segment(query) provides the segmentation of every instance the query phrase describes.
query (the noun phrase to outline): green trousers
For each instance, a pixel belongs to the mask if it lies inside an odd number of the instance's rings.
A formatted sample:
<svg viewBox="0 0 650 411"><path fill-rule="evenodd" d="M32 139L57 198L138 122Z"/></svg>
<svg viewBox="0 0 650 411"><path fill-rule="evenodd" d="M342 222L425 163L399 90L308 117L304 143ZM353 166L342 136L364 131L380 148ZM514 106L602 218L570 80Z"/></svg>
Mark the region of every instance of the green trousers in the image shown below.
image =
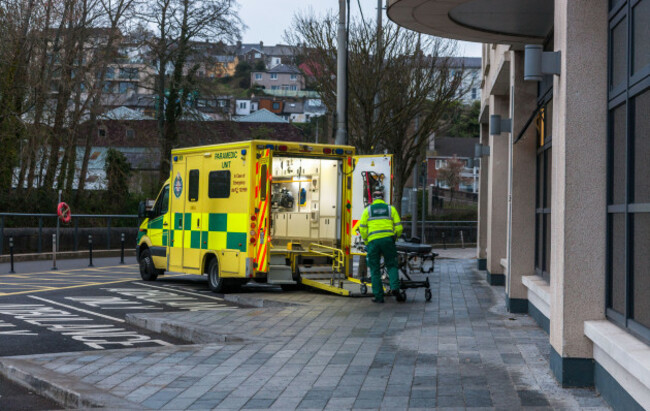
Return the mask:
<svg viewBox="0 0 650 411"><path fill-rule="evenodd" d="M392 237L386 237L370 241L367 247L367 264L371 271L372 290L374 295L377 300L383 300L384 296L383 287L381 279L380 260L381 256L383 255L390 282L390 286L391 290L399 290L400 287L398 270L397 253L395 245Z"/></svg>

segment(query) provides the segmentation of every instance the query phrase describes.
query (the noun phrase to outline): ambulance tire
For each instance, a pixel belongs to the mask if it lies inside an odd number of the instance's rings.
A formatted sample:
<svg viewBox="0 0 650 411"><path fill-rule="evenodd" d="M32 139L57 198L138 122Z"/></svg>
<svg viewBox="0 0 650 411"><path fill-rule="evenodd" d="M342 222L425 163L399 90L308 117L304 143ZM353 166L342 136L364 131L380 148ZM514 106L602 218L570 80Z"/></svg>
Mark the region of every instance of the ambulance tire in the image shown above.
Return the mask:
<svg viewBox="0 0 650 411"><path fill-rule="evenodd" d="M215 293L222 293L226 292L227 285L225 279L219 276L219 266L216 257L210 261L208 269L208 284L211 291Z"/></svg>
<svg viewBox="0 0 650 411"><path fill-rule="evenodd" d="M143 281L154 281L157 279L159 272L155 267L153 261L150 249L146 249L141 252L140 257L140 261L139 266L140 270L140 274Z"/></svg>

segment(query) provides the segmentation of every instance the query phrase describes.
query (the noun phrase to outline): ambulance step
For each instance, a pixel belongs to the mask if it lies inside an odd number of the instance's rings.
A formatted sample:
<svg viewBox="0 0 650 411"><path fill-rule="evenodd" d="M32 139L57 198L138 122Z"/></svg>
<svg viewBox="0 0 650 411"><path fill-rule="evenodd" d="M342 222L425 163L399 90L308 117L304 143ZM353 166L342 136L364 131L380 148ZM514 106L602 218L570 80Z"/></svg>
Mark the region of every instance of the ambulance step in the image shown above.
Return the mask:
<svg viewBox="0 0 650 411"><path fill-rule="evenodd" d="M282 253L283 254L277 254L271 253L269 261L270 265L285 265L286 263L286 254Z"/></svg>
<svg viewBox="0 0 650 411"><path fill-rule="evenodd" d="M328 264L329 265L299 265L298 268L301 276L312 274L328 274L331 276L333 272L332 266Z"/></svg>
<svg viewBox="0 0 650 411"><path fill-rule="evenodd" d="M267 284L296 284L293 278L291 267L283 264L279 265L271 264L273 265L269 265L269 271L267 275Z"/></svg>

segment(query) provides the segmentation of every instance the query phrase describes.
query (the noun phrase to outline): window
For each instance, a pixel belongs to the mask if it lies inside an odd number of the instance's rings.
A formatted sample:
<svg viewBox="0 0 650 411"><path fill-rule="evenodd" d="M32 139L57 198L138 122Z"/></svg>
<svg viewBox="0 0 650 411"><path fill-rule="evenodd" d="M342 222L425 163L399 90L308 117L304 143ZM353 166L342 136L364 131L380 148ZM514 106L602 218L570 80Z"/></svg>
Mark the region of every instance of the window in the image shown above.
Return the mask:
<svg viewBox="0 0 650 411"><path fill-rule="evenodd" d="M134 130L129 128L130 129L126 129L126 138L129 139L134 139L135 137L135 132Z"/></svg>
<svg viewBox="0 0 650 411"><path fill-rule="evenodd" d="M291 80L295 81L297 79L297 75L295 74L291 74L290 77Z"/></svg>
<svg viewBox="0 0 650 411"><path fill-rule="evenodd" d="M119 78L124 79L132 79L130 80L138 79L138 69L136 68L121 68L119 74Z"/></svg>
<svg viewBox="0 0 650 411"><path fill-rule="evenodd" d="M230 193L230 187L231 175L230 170L225 170L223 171L212 171L209 173L208 192L208 198L228 198Z"/></svg>
<svg viewBox="0 0 650 411"><path fill-rule="evenodd" d="M477 88L472 88L471 91L471 99L474 100L478 99L478 93Z"/></svg>
<svg viewBox="0 0 650 411"><path fill-rule="evenodd" d="M115 71L113 67L109 67L106 69L105 78L108 79L113 79L114 77L114 73Z"/></svg>
<svg viewBox="0 0 650 411"><path fill-rule="evenodd" d="M254 55L256 59L261 58L261 53L255 53Z"/></svg>
<svg viewBox="0 0 650 411"><path fill-rule="evenodd" d="M240 102L239 107L241 109L246 109L247 107L247 102Z"/></svg>
<svg viewBox="0 0 650 411"><path fill-rule="evenodd" d="M270 79L273 80L277 80L278 78L278 77L277 73L271 73L270 75Z"/></svg>
<svg viewBox="0 0 650 411"><path fill-rule="evenodd" d="M260 179L261 189L260 200L263 201L267 200L266 199L267 191L267 165L263 164L261 168L261 181Z"/></svg>
<svg viewBox="0 0 650 411"><path fill-rule="evenodd" d="M198 201L199 193L199 170L190 170L189 174L188 195L188 202L194 202Z"/></svg>
<svg viewBox="0 0 650 411"><path fill-rule="evenodd" d="M127 93L128 90L135 90L137 86L137 83L125 82L120 82L119 85L119 92L120 94L124 94Z"/></svg>
<svg viewBox="0 0 650 411"><path fill-rule="evenodd" d="M278 102L273 102L272 105L272 109L275 110L279 110L280 108L280 103Z"/></svg>
<svg viewBox="0 0 650 411"><path fill-rule="evenodd" d="M648 251L650 247L650 165L647 160L650 156L650 119L648 115L650 108L650 48L647 41L647 32L650 21L650 0L620 0L610 16L608 66L609 85L608 108L608 136L607 251L607 317L646 341L650 341L650 266L648 262Z"/></svg>
<svg viewBox="0 0 650 411"><path fill-rule="evenodd" d="M289 88L289 90L293 91L297 91L297 86L295 85L291 85Z"/></svg>
<svg viewBox="0 0 650 411"><path fill-rule="evenodd" d="M271 90L279 90L280 88L280 86L274 85L272 87L271 85Z"/></svg>
<svg viewBox="0 0 650 411"><path fill-rule="evenodd" d="M157 200L152 210L153 213L152 218L156 218L167 213L169 205L169 185L165 185L162 190L160 195Z"/></svg>
<svg viewBox="0 0 650 411"><path fill-rule="evenodd" d="M101 137L105 137L106 135L106 129L104 127L100 127L98 130L98 136Z"/></svg>
<svg viewBox="0 0 650 411"><path fill-rule="evenodd" d="M262 80L262 73L256 73L255 75L255 79L258 80Z"/></svg>
<svg viewBox="0 0 650 411"><path fill-rule="evenodd" d="M551 247L551 221L552 211L551 206L553 157L552 142L552 135L553 103L552 97L553 87L552 81L543 81L538 84L537 102L541 108L536 119L537 136L536 179L535 214L535 273L546 281L550 283ZM544 45L544 51L552 51L555 40L551 36Z"/></svg>

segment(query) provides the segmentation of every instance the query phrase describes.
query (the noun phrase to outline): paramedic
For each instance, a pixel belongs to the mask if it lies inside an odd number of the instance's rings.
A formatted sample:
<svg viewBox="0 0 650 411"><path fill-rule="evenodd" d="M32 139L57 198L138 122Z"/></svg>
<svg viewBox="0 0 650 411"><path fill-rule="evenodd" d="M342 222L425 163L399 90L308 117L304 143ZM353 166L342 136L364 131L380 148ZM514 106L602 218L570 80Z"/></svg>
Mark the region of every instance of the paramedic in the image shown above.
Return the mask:
<svg viewBox="0 0 650 411"><path fill-rule="evenodd" d="M394 207L383 202L384 190L383 185L377 185L372 194L374 201L364 209L359 225L359 231L367 247L367 263L371 272L372 290L374 295L373 302L384 303L384 296L380 268L380 259L383 255L389 278L391 292L400 302L399 291L399 281L397 255L395 243L396 239L401 236L403 230L399 215Z"/></svg>

